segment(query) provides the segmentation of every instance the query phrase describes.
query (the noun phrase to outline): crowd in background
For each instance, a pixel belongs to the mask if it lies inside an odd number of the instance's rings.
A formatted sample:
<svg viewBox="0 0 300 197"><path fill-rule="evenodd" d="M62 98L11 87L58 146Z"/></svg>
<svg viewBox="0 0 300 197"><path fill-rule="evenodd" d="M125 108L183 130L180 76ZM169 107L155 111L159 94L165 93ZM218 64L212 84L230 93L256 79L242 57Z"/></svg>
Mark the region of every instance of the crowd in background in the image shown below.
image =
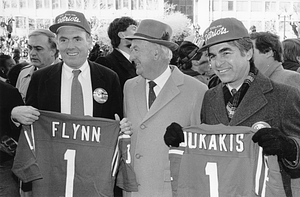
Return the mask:
<svg viewBox="0 0 300 197"><path fill-rule="evenodd" d="M49 30L38 29L28 34L28 39L8 36L0 40L0 80L17 88L20 93L19 106L22 102L28 105L10 109L13 122L25 125L33 123L40 115L37 109L73 114L67 101L71 99L70 79L75 76L71 70L80 70L76 80L83 84L81 92L87 93L96 88L91 86L96 83L99 95L108 94L113 101L108 102L95 99L96 95L82 94L86 98L80 101L82 105L80 117L84 115L114 119L122 118L120 129L132 127L128 120L132 122L134 132L132 138L135 159L145 158L135 163L135 171L141 184L139 193L135 196L147 196L167 191L165 196L170 196L172 191L168 182L163 180L165 166L169 162L167 156L168 149L163 142L162 133L172 121L184 126L203 123L210 124L220 123L235 126L240 123L235 113L242 117L250 110L245 104L238 108L244 96L252 106L259 104L251 102L255 95L245 94L254 87L263 87L265 92L255 92L262 95L270 90L271 85L275 87L275 91L265 97L269 104L261 107L265 113L253 113L243 126L247 126L266 117L270 118L274 113L275 108L283 111L275 119L274 127L265 133L276 133L270 137L258 135L254 141L264 148L270 145L262 143L263 139L272 140L276 138L284 150L269 150L269 155L279 155L288 164L298 160L300 135L285 124L298 127L296 117L300 116L296 111L300 107L294 103L299 100L296 89L300 88L300 38L286 39L281 42L278 36L269 32L257 32L251 28L250 34L239 20L231 19L217 20L210 25L222 25L235 24L243 36L236 36L233 29L229 29L236 37L232 39L216 34L218 41L195 34L188 36L178 44L171 41L172 30L168 25L155 20L145 19L140 23L129 17L120 17L112 21L108 29L108 33L112 47L102 46L91 38L91 30L83 14L69 11L83 20L78 24L68 23L64 24L59 23L59 16ZM230 68L219 69L224 62L230 62L235 73L228 78L221 73ZM223 93L227 110L220 119L215 118L215 105L223 109ZM293 101L275 100L279 95L297 98ZM23 184L22 191L24 196L32 190L31 185ZM114 187L115 196L130 195L122 192L119 187ZM70 40L74 41L74 51L68 49ZM155 38L157 32L164 33L161 39ZM156 173L143 170L153 168ZM94 102L93 107L86 101ZM287 106L288 111L279 107ZM280 129L289 131L282 134ZM147 102L143 102L145 97L149 98ZM289 112L293 112L295 116L291 117ZM148 184L154 185L155 189L151 188ZM115 113L121 117L115 118ZM145 136L136 134L142 132ZM229 57L233 53L235 58ZM218 47L225 48L219 51ZM48 81L50 86L43 82ZM280 82L287 85L278 85ZM151 131L160 131L155 134ZM233 89L238 92L231 93ZM145 86L149 92L145 92ZM218 94L222 99L218 100ZM168 146L174 146L171 142ZM56 84L62 82L61 86Z"/></svg>

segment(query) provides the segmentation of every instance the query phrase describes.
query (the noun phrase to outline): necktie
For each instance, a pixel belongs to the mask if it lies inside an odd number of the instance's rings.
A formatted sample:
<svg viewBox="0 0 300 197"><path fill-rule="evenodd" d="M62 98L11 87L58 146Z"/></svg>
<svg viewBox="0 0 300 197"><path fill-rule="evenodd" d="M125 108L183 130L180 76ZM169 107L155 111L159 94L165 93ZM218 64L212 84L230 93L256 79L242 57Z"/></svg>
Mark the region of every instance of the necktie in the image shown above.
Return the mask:
<svg viewBox="0 0 300 197"><path fill-rule="evenodd" d="M232 89L231 92L233 97L237 92L237 90L236 89Z"/></svg>
<svg viewBox="0 0 300 197"><path fill-rule="evenodd" d="M148 100L149 108L149 110L152 104L156 98L156 96L153 88L157 85L156 84L154 81L150 81L148 82L149 84L149 96Z"/></svg>
<svg viewBox="0 0 300 197"><path fill-rule="evenodd" d="M82 88L80 83L78 79L78 75L80 74L81 70L73 70L73 78L71 90L71 113L72 115L83 116L84 114L84 110L83 97Z"/></svg>

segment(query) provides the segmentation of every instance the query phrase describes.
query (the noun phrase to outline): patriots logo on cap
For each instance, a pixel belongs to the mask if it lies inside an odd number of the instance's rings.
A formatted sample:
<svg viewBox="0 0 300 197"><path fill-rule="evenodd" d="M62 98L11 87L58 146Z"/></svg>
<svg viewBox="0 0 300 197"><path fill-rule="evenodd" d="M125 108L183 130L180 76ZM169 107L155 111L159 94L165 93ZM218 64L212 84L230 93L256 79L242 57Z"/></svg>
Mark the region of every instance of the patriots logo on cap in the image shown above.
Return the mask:
<svg viewBox="0 0 300 197"><path fill-rule="evenodd" d="M229 32L226 27L222 26L223 25L219 25L216 27L212 27L207 30L208 31L205 35L204 38L205 36L205 41L206 41L216 36L225 34L229 33Z"/></svg>
<svg viewBox="0 0 300 197"><path fill-rule="evenodd" d="M81 22L79 18L75 15L61 15L60 18L57 19L57 23L68 22L75 22L79 23Z"/></svg>

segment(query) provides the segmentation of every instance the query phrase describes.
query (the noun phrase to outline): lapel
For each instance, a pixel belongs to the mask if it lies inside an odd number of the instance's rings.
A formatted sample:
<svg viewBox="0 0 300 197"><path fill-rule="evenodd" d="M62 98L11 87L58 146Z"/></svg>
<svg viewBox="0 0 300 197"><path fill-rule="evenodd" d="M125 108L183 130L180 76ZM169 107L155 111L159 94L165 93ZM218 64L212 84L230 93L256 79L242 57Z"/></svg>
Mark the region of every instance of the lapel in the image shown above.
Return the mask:
<svg viewBox="0 0 300 197"><path fill-rule="evenodd" d="M51 65L50 68L51 68L45 77L45 84L46 90L48 97L48 102L50 102L53 110L60 112L61 110L61 77L63 61L59 63L54 65Z"/></svg>
<svg viewBox="0 0 300 197"><path fill-rule="evenodd" d="M139 99L140 100L138 106L139 109L143 118L143 122L146 121L157 113L180 93L178 86L183 84L184 78L184 74L179 71L177 67L173 66L170 67L172 71L171 75L162 89L157 97L155 101L152 105L149 111L147 111L146 90L146 84L145 86L146 81L145 79L139 80L141 81L138 87L135 91L135 95L137 100Z"/></svg>
<svg viewBox="0 0 300 197"><path fill-rule="evenodd" d="M238 108L238 109L235 114L230 123L230 125L238 125L245 121L250 117L257 112L266 105L267 105L268 102L265 96L265 94L273 89L273 87L270 81L267 77L264 76L259 72L255 79L249 88Z"/></svg>
<svg viewBox="0 0 300 197"><path fill-rule="evenodd" d="M107 92L106 82L103 79L103 74L97 65L90 61L88 61L88 63L90 67L91 77L92 90L94 93L94 90L101 87L102 88L106 89ZM93 116L95 117L99 117L101 113L102 109L102 105L97 102L93 99Z"/></svg>

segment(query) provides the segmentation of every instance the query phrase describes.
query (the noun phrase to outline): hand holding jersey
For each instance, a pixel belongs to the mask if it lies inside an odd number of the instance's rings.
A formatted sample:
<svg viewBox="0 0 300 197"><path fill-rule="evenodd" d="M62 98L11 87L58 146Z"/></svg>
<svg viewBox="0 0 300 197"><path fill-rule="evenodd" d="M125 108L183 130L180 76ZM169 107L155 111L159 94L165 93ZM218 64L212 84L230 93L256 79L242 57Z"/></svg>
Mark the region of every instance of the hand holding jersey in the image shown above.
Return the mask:
<svg viewBox="0 0 300 197"><path fill-rule="evenodd" d="M275 128L262 128L257 131L254 135L252 139L254 143L258 143L258 145L262 147L265 155L277 155L282 158L284 158L290 161L292 161L296 160L297 148L295 142L291 139L282 133L279 129Z"/></svg>
<svg viewBox="0 0 300 197"><path fill-rule="evenodd" d="M174 122L172 124L168 126L164 135L164 140L165 144L169 147L170 146L175 147L179 147L179 144L184 141L184 136L182 128L178 123Z"/></svg>

